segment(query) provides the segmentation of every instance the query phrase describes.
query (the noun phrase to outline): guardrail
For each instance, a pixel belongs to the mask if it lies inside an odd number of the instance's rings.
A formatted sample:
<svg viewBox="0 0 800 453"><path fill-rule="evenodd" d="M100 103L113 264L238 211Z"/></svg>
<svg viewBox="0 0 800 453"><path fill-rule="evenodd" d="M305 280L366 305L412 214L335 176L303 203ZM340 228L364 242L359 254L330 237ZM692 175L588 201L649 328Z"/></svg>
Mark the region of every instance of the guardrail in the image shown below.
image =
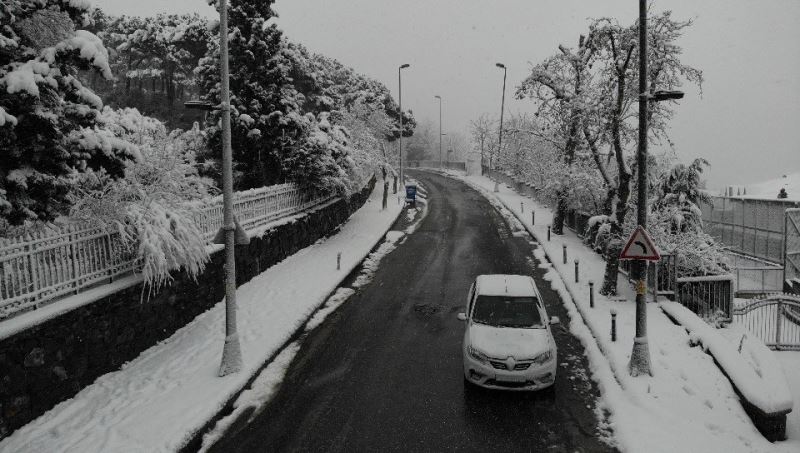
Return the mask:
<svg viewBox="0 0 800 453"><path fill-rule="evenodd" d="M116 230L84 224L75 224L61 227L53 227L51 232L0 240L0 320L21 312L35 309L42 305L69 294L76 294L97 284L110 282L119 277L138 271L140 267L135 251L125 247ZM282 218L299 213L331 200L336 197L303 192L296 184L283 184L235 193L234 214L244 229L251 229ZM222 196L211 199L205 203L195 221L206 240L210 242L222 225Z"/></svg>

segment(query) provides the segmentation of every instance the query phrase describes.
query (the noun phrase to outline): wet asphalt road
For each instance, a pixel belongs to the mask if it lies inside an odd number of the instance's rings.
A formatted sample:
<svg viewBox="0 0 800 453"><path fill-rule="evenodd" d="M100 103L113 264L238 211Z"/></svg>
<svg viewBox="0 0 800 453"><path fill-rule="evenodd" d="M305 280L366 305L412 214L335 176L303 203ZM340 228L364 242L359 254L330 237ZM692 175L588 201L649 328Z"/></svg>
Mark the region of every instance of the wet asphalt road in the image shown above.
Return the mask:
<svg viewBox="0 0 800 453"><path fill-rule="evenodd" d="M383 260L371 284L362 288L306 338L281 387L267 407L250 424L235 427L211 450L221 452L331 452L556 451L612 451L600 441L594 409L598 390L588 377L588 367L580 341L567 332L566 325L553 328L559 350L559 368L554 390L534 394L464 388L461 349L464 326L456 317L465 304L468 288L476 275L488 273L533 274L551 316L559 316L565 325L569 319L557 295L542 278L542 271L534 267L530 237L513 234L501 216L481 195L460 182L423 172L412 173L427 190L429 212L416 231Z"/></svg>

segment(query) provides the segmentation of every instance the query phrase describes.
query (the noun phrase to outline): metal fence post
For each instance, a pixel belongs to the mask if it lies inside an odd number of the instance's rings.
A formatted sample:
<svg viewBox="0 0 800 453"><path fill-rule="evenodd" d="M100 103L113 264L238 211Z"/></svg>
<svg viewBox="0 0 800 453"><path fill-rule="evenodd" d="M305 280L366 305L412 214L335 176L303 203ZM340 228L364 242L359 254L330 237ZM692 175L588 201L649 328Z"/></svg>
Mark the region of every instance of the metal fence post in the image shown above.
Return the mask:
<svg viewBox="0 0 800 453"><path fill-rule="evenodd" d="M73 293L78 294L80 289L79 282L79 275L78 254L76 240L74 232L75 232L75 228L69 225L69 237L70 251L72 260L73 280Z"/></svg>

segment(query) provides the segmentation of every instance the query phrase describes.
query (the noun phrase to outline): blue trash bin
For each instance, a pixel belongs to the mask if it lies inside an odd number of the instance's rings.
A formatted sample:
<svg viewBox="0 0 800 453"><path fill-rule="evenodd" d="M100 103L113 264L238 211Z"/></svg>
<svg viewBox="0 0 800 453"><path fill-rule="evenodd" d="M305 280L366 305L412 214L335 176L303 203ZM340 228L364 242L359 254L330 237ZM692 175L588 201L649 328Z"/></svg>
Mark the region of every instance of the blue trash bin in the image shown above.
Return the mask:
<svg viewBox="0 0 800 453"><path fill-rule="evenodd" d="M417 186L413 184L407 184L405 187L406 194L406 198L405 200L407 204L411 205L411 207L415 207L416 200Z"/></svg>

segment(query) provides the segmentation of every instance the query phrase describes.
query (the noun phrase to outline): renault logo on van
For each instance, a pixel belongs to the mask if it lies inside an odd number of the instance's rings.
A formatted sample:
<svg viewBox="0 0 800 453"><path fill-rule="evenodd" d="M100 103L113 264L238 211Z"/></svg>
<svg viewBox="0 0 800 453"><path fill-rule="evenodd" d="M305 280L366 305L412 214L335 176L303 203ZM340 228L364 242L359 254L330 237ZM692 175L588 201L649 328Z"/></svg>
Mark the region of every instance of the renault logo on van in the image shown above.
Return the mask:
<svg viewBox="0 0 800 453"><path fill-rule="evenodd" d="M515 364L515 360L513 357L509 356L506 360L505 363L508 370L514 370Z"/></svg>

